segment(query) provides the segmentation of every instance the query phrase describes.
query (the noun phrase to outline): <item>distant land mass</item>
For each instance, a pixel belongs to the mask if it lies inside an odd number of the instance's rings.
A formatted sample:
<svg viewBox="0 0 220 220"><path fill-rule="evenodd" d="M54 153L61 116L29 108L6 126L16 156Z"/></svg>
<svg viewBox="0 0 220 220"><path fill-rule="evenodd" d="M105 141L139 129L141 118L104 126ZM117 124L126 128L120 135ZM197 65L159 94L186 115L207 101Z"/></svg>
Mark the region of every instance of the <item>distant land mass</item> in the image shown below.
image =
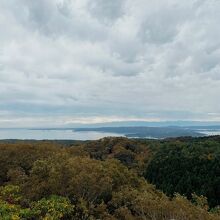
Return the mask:
<svg viewBox="0 0 220 220"><path fill-rule="evenodd" d="M127 137L134 138L159 138L176 137L185 136L198 137L205 136L205 135L201 133L189 128L179 127L101 127L99 128L77 128L73 130L76 132L86 132L90 131L101 132L113 133L117 134L121 134Z"/></svg>
<svg viewBox="0 0 220 220"><path fill-rule="evenodd" d="M90 124L68 124L61 127L55 128L33 128L30 130L58 130L56 131L67 130L72 131L76 134L77 133L81 133L92 132L103 133L103 135L110 136L108 135L116 136L115 135L128 137L129 138L152 138L161 139L166 138L191 136L192 137L198 137L212 135L220 135L220 123L218 122L189 121L166 121L158 122L136 121L119 121L117 122L113 122Z"/></svg>
<svg viewBox="0 0 220 220"><path fill-rule="evenodd" d="M65 128L91 128L110 127L168 127L172 126L183 127L208 127L216 127L220 129L220 122L214 121L183 121L179 120L181 121L156 121L150 122L152 121L120 121L108 122L87 124L79 123L70 123L63 126Z"/></svg>

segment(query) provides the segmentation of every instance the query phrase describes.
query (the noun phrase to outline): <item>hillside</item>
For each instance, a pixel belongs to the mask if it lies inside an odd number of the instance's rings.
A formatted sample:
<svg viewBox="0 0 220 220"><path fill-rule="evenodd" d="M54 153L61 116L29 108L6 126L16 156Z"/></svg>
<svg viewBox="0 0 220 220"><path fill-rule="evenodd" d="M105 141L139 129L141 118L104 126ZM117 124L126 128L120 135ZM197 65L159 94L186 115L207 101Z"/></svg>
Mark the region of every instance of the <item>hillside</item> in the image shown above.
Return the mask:
<svg viewBox="0 0 220 220"><path fill-rule="evenodd" d="M204 137L202 138L177 138L160 141L156 140L117 138L104 138L97 141L76 142L72 141L8 141L0 142L0 219L52 219L57 220L62 219L67 220L76 219L104 219L109 220L118 219L125 220L129 219L133 220L167 220L171 219L180 220L186 219L191 220L220 220L219 210L220 184L219 172L220 168L220 137Z"/></svg>

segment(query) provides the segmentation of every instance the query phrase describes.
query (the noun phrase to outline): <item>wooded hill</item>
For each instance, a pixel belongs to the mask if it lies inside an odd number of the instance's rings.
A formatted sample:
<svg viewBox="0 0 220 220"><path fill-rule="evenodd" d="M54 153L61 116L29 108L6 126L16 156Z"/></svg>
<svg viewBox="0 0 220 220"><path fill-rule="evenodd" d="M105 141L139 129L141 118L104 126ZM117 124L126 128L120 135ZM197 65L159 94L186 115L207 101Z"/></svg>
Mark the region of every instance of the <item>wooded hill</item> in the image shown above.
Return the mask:
<svg viewBox="0 0 220 220"><path fill-rule="evenodd" d="M220 137L209 137L207 138L179 138L160 141L156 140L115 138L106 138L96 141L81 142L77 141L31 141L5 141L0 143L0 219L6 220L15 219L50 219L56 220L63 219L67 220L76 219L102 219L111 220L115 219L128 220L166 220L170 219L181 220L216 220L220 219L220 163Z"/></svg>

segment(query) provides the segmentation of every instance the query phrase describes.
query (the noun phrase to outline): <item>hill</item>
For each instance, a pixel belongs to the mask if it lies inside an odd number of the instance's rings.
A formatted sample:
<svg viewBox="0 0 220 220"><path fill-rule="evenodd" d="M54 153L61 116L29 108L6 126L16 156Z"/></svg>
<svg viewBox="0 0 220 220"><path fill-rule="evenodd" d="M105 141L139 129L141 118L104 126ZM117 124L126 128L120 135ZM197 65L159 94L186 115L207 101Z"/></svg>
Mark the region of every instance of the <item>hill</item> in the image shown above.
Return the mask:
<svg viewBox="0 0 220 220"><path fill-rule="evenodd" d="M0 219L52 219L57 220L62 219L67 220L76 219L101 219L112 220L117 219L146 220L168 220L173 219L180 220L184 219L191 220L220 220L219 209L219 189L220 183L219 174L220 166L219 153L220 137L201 138L177 138L162 140L130 139L124 138L104 138L97 141L71 141L26 141L0 142Z"/></svg>

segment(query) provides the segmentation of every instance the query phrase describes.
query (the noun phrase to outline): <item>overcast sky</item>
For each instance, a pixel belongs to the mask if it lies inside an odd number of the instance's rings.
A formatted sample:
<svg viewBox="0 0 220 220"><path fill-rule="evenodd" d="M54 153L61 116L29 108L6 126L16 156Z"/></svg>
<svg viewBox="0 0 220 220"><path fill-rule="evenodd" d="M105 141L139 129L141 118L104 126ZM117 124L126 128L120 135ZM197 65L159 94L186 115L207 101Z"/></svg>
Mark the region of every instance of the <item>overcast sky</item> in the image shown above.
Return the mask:
<svg viewBox="0 0 220 220"><path fill-rule="evenodd" d="M0 0L0 127L27 126L53 126L71 123L87 123L124 120L148 120L153 121L176 120L203 120L220 121L220 0L188 0L184 1L176 0Z"/></svg>

